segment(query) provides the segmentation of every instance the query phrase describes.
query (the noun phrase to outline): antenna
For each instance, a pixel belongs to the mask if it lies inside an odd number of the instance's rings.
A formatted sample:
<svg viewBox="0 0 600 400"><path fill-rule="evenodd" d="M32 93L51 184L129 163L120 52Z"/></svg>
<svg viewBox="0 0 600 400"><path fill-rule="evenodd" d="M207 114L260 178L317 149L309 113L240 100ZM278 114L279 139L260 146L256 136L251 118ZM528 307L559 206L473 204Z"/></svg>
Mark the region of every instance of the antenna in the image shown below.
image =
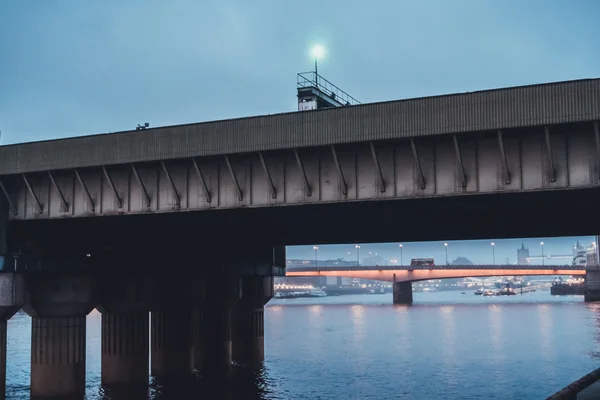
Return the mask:
<svg viewBox="0 0 600 400"><path fill-rule="evenodd" d="M144 130L149 127L149 123L147 122L145 122L144 125L137 124L136 130Z"/></svg>

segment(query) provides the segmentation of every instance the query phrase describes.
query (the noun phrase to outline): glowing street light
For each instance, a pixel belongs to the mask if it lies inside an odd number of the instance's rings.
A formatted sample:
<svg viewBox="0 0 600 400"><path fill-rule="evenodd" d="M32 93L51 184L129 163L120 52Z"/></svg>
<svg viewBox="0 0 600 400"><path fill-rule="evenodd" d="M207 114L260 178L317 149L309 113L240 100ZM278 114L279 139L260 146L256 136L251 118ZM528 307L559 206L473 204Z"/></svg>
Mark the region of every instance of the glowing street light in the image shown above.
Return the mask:
<svg viewBox="0 0 600 400"><path fill-rule="evenodd" d="M493 242L491 242L492 249L493 261L493 265L495 265L495 243Z"/></svg>
<svg viewBox="0 0 600 400"><path fill-rule="evenodd" d="M447 265L449 265L448 260L448 243L444 243L445 248L446 264Z"/></svg>
<svg viewBox="0 0 600 400"><path fill-rule="evenodd" d="M400 252L401 253L400 258L400 265L403 266L403 244L399 244Z"/></svg>
<svg viewBox="0 0 600 400"><path fill-rule="evenodd" d="M315 252L315 267L317 267L318 259L318 251L319 247L317 246L313 246L313 248Z"/></svg>
<svg viewBox="0 0 600 400"><path fill-rule="evenodd" d="M355 245L357 260L357 266L361 265L360 264L359 259L360 245Z"/></svg>
<svg viewBox="0 0 600 400"><path fill-rule="evenodd" d="M541 247L542 259L542 265L544 265L544 242L540 242Z"/></svg>
<svg viewBox="0 0 600 400"><path fill-rule="evenodd" d="M315 83L318 88L318 59L322 58L325 54L325 50L323 46L321 45L315 45L313 48L312 53L314 58L315 68Z"/></svg>

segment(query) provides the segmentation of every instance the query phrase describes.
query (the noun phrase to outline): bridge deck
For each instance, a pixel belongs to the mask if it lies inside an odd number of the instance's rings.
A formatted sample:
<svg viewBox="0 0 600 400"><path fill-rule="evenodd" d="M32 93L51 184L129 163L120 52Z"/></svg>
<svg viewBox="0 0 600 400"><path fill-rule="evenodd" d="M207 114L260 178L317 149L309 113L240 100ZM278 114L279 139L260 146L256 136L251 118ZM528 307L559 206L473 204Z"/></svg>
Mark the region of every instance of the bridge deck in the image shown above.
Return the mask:
<svg viewBox="0 0 600 400"><path fill-rule="evenodd" d="M505 270L546 270L550 271L561 270L586 271L585 267L569 265L504 265L496 264L494 265L436 265L432 267L424 266L400 266L396 265L390 266L347 266L325 265L317 267L287 267L287 272L319 272L342 271L380 271L403 270L409 271L412 270L487 270L496 270L500 269Z"/></svg>
<svg viewBox="0 0 600 400"><path fill-rule="evenodd" d="M425 136L582 122L600 120L600 79L589 79L413 99L361 105L308 112L299 112L157 128L13 145L0 147L0 175L7 175L50 170L57 170L197 157L332 145L336 144L375 141Z"/></svg>

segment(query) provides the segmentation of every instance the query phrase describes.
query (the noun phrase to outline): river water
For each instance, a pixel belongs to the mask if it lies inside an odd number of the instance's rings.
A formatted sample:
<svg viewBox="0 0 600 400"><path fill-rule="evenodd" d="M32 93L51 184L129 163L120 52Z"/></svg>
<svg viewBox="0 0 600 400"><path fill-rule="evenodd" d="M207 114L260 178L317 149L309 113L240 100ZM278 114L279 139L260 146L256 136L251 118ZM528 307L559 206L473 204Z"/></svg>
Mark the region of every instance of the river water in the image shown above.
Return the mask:
<svg viewBox="0 0 600 400"><path fill-rule="evenodd" d="M471 291L463 295L458 292L414 293L414 306L393 306L391 294L359 295L306 299L271 300L265 309L266 362L259 372L236 367L230 381L210 388L194 386L170 395L165 388L152 390L151 398L160 399L461 399L542 399L598 367L600 363L600 304L584 304L582 296L552 296L546 291L508 297L476 297ZM31 325L29 316L18 314L8 323L7 399L28 399ZM100 314L95 311L88 316L87 345L87 399L109 399L100 389Z"/></svg>

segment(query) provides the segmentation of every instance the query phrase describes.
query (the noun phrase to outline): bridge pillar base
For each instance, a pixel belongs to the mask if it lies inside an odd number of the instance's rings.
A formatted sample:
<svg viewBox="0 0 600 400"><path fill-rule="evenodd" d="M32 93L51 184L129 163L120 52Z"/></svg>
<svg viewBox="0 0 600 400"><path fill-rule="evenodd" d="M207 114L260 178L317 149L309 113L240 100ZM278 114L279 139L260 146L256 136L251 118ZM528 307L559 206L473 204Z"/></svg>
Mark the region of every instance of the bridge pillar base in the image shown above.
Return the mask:
<svg viewBox="0 0 600 400"><path fill-rule="evenodd" d="M239 302L235 306L233 310L232 333L232 357L234 361L246 364L258 364L264 361L264 306L273 296L273 277L251 276L246 276L242 278L242 296Z"/></svg>
<svg viewBox="0 0 600 400"><path fill-rule="evenodd" d="M153 311L151 314L151 372L152 376L162 379L184 379L192 374L192 344L191 340L192 326L192 314L190 309L184 305L183 309L177 309L161 311Z"/></svg>
<svg viewBox="0 0 600 400"><path fill-rule="evenodd" d="M205 304L201 310L202 321L200 329L201 345L200 359L195 363L202 375L213 375L220 376L225 375L229 372L232 360L232 340L231 319L232 309L241 297L241 280L239 275L212 277L210 279L219 279L220 284L206 284L206 291Z"/></svg>
<svg viewBox="0 0 600 400"><path fill-rule="evenodd" d="M411 282L395 282L393 285L393 304L398 304L409 305L413 303L412 284Z"/></svg>
<svg viewBox="0 0 600 400"><path fill-rule="evenodd" d="M593 302L600 301L600 270L587 270L586 273L585 287L584 294L584 302Z"/></svg>
<svg viewBox="0 0 600 400"><path fill-rule="evenodd" d="M47 273L41 272L27 276L27 284L29 288L29 297L24 309L32 318L30 394L32 399L49 398L72 399L83 399L85 390L86 352L86 315L96 306L96 293L93 278L85 273Z"/></svg>

